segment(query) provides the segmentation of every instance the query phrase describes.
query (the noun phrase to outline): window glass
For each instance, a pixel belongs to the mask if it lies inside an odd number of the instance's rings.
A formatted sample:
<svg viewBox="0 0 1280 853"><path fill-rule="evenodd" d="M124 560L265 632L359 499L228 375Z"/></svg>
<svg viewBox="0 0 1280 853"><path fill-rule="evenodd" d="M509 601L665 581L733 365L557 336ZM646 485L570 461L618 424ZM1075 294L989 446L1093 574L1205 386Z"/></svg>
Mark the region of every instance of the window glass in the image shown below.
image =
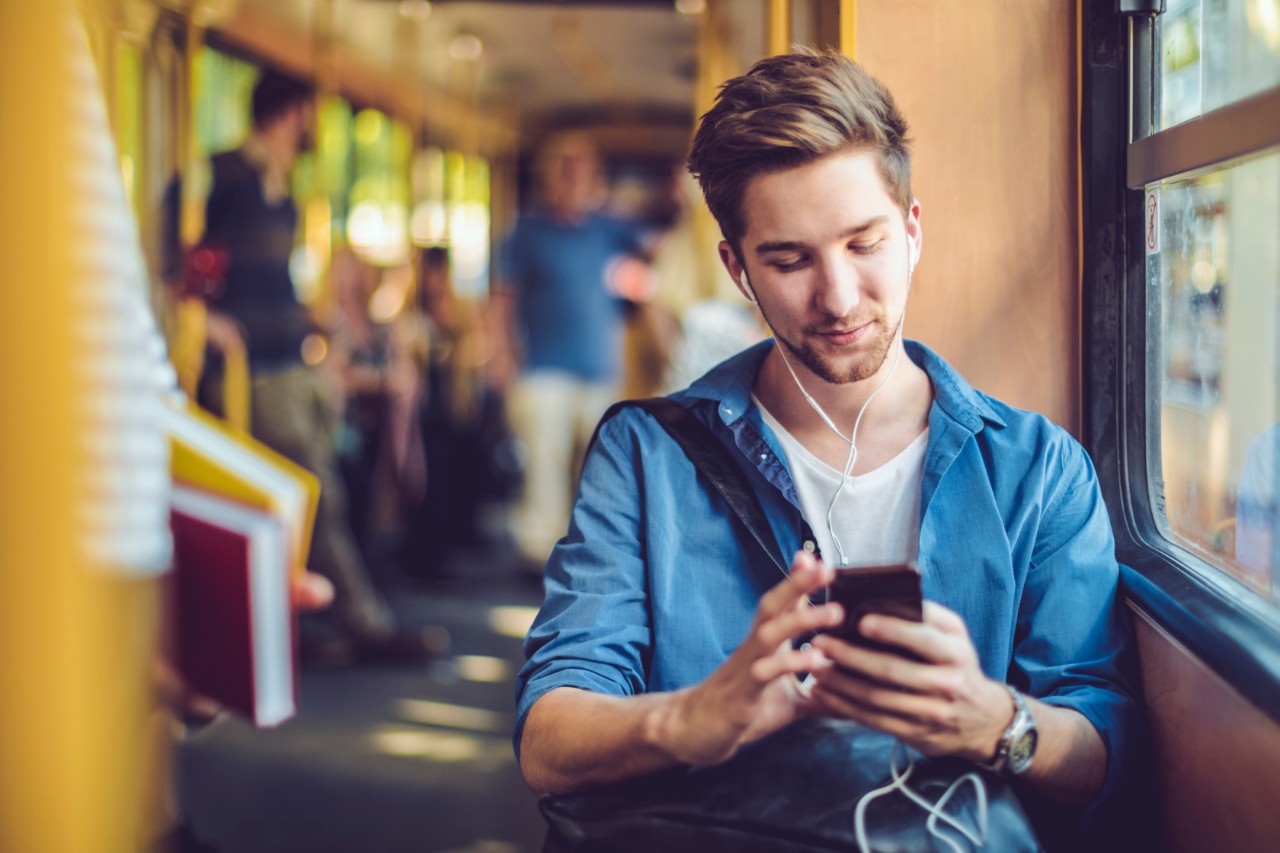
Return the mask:
<svg viewBox="0 0 1280 853"><path fill-rule="evenodd" d="M351 206L346 224L347 238L352 249L365 260L378 266L394 266L407 262L409 250L409 219L412 134L404 124L375 109L364 109L355 116L352 125L354 137L354 180L350 198Z"/></svg>
<svg viewBox="0 0 1280 853"><path fill-rule="evenodd" d="M1160 17L1161 89L1160 128L1167 128L1266 89L1280 82L1280 0L1169 0L1166 13Z"/></svg>
<svg viewBox="0 0 1280 853"><path fill-rule="evenodd" d="M1152 461L1155 507L1163 507L1165 534L1261 593L1275 599L1280 578L1277 495L1280 478L1280 348L1276 331L1280 316L1280 154L1269 154L1195 177L1169 180L1148 188L1147 284L1158 297L1159 313L1151 316L1160 379L1159 422L1160 448Z"/></svg>

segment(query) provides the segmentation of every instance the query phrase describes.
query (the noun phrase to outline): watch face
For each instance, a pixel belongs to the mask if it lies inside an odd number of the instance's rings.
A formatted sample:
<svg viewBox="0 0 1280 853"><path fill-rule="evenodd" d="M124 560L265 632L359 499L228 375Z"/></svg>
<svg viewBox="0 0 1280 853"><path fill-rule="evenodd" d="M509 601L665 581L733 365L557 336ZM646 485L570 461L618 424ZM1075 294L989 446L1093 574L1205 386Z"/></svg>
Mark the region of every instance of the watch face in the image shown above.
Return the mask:
<svg viewBox="0 0 1280 853"><path fill-rule="evenodd" d="M1020 773L1029 766L1035 751L1037 739L1037 731L1033 727L1022 732L1015 737L1010 745L1008 756L1009 769L1015 774Z"/></svg>

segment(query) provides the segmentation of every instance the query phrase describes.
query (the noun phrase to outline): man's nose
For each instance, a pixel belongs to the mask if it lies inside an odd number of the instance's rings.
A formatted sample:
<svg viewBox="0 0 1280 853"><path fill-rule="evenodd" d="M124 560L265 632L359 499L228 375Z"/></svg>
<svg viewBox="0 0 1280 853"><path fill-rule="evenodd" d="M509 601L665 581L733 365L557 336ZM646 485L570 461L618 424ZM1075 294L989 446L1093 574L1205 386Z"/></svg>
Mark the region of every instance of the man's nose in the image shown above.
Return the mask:
<svg viewBox="0 0 1280 853"><path fill-rule="evenodd" d="M859 304L861 297L861 277L854 264L843 258L826 261L818 269L819 279L815 296L818 309L832 317L844 317L853 313Z"/></svg>

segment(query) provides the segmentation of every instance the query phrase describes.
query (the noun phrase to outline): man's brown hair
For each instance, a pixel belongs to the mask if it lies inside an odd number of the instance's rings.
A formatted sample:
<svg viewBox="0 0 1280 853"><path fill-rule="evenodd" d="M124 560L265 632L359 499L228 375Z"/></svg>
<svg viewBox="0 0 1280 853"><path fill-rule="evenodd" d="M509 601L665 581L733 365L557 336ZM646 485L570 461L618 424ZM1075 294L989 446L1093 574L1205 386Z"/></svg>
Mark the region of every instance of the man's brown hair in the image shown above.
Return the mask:
<svg viewBox="0 0 1280 853"><path fill-rule="evenodd" d="M725 237L741 260L739 243L746 229L741 203L746 185L753 177L801 165L838 152L862 149L875 150L885 187L905 216L912 205L908 128L889 91L846 56L835 52L807 51L762 59L744 75L729 80L722 87L712 108L701 118L688 161L688 169L699 181L705 198Z"/></svg>

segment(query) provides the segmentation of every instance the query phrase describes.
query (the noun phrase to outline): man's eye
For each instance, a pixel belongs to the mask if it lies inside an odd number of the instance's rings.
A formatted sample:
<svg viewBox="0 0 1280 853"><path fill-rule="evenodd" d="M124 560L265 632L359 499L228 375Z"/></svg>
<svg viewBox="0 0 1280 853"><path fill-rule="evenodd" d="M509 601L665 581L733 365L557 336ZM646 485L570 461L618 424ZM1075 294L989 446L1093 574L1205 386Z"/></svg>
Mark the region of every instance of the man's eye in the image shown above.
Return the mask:
<svg viewBox="0 0 1280 853"><path fill-rule="evenodd" d="M875 252L882 244L884 240L877 240L870 243L854 243L850 246L856 254L869 254Z"/></svg>
<svg viewBox="0 0 1280 853"><path fill-rule="evenodd" d="M772 262L772 266L777 270L781 272L788 272L797 270L804 266L807 261L803 257L792 261L776 261Z"/></svg>

